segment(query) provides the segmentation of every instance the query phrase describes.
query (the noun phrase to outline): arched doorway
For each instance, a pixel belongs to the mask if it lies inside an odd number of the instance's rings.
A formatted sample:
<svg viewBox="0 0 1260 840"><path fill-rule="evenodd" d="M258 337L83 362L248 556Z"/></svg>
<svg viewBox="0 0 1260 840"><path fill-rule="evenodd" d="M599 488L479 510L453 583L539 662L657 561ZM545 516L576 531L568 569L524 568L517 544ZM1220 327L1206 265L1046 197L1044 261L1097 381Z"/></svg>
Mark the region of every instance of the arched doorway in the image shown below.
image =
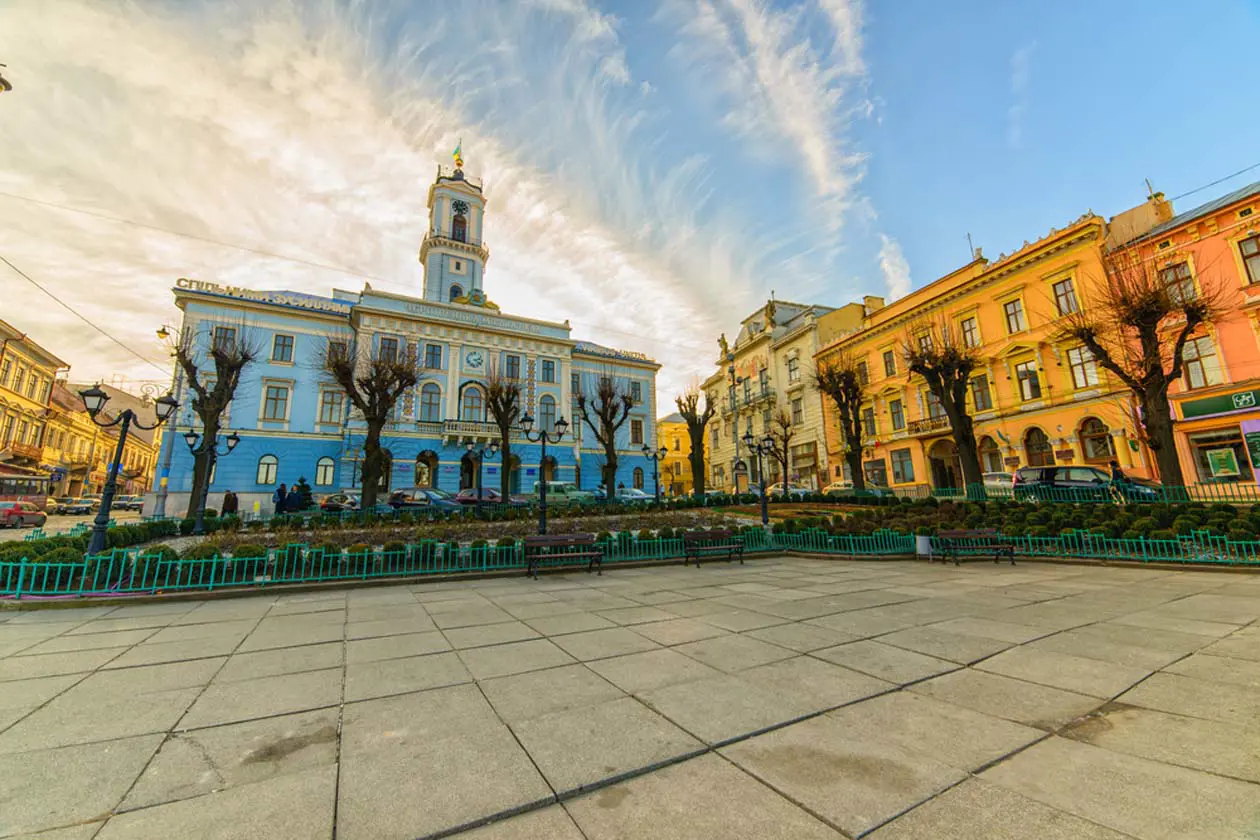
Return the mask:
<svg viewBox="0 0 1260 840"><path fill-rule="evenodd" d="M556 476L557 462L555 458L549 455L542 462L540 466L541 470L541 476L543 481L556 481Z"/></svg>
<svg viewBox="0 0 1260 840"><path fill-rule="evenodd" d="M1112 460L1115 456L1114 444L1109 427L1099 419L1095 417L1088 417L1082 422L1078 433L1085 461L1094 463L1105 464Z"/></svg>
<svg viewBox="0 0 1260 840"><path fill-rule="evenodd" d="M954 441L947 439L941 439L933 443L928 452L929 467L933 486L937 489L962 489L962 473L960 461Z"/></svg>
<svg viewBox="0 0 1260 840"><path fill-rule="evenodd" d="M1004 472L1004 467L999 446L992 437L986 436L981 438L978 445L978 452L983 472Z"/></svg>
<svg viewBox="0 0 1260 840"><path fill-rule="evenodd" d="M414 486L433 488L437 486L438 461L438 455L429 449L418 453L415 463Z"/></svg>
<svg viewBox="0 0 1260 840"><path fill-rule="evenodd" d="M472 455L467 453L461 458L460 465L460 490L475 488L477 464Z"/></svg>
<svg viewBox="0 0 1260 840"><path fill-rule="evenodd" d="M1024 437L1024 444L1026 461L1029 466L1048 466L1056 464L1050 440L1040 428L1034 426L1027 430Z"/></svg>

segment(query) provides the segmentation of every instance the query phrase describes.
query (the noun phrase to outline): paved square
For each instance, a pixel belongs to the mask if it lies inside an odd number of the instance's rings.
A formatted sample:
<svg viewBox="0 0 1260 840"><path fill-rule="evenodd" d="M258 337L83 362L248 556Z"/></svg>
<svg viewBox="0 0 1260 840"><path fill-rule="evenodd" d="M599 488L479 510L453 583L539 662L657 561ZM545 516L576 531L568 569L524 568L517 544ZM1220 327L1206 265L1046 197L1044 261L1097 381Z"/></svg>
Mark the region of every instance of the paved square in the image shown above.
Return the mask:
<svg viewBox="0 0 1260 840"><path fill-rule="evenodd" d="M394 584L371 588L140 605L0 612L0 838L260 837L410 840L455 832L471 839L870 838L874 840L1260 838L1260 575L1043 564L930 566L921 563L773 558L736 565L674 566L510 579Z"/></svg>

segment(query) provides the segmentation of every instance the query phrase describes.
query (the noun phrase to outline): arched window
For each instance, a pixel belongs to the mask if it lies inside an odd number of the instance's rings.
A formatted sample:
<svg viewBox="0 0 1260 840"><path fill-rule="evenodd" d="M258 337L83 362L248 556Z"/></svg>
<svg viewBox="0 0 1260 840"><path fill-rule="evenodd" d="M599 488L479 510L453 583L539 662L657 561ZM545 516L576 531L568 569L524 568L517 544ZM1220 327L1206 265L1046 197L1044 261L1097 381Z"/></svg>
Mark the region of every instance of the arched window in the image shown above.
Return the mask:
<svg viewBox="0 0 1260 840"><path fill-rule="evenodd" d="M1027 464L1031 466L1047 466L1054 465L1055 461L1050 441L1044 432L1036 427L1032 427L1025 433L1024 442Z"/></svg>
<svg viewBox="0 0 1260 840"><path fill-rule="evenodd" d="M335 466L334 458L329 457L322 457L317 460L315 475L315 486L331 486L334 480Z"/></svg>
<svg viewBox="0 0 1260 840"><path fill-rule="evenodd" d="M980 441L978 447L982 470L986 472L1004 472L1004 467L1000 450L998 445L991 437L985 436Z"/></svg>
<svg viewBox="0 0 1260 840"><path fill-rule="evenodd" d="M1097 461L1110 461L1115 455L1114 444L1108 427L1098 418L1090 417L1085 419L1080 428L1079 434L1085 459Z"/></svg>
<svg viewBox="0 0 1260 840"><path fill-rule="evenodd" d="M441 392L439 386L429 382L421 388L420 401L420 420L424 422L439 422L443 419L441 415Z"/></svg>
<svg viewBox="0 0 1260 840"><path fill-rule="evenodd" d="M633 487L637 489L643 489L644 485L644 472L642 468L636 467L633 472Z"/></svg>
<svg viewBox="0 0 1260 840"><path fill-rule="evenodd" d="M539 423L544 432L553 432L556 419L556 403L553 397L549 395L543 395L539 401Z"/></svg>
<svg viewBox="0 0 1260 840"><path fill-rule="evenodd" d="M478 422L485 422L485 407L483 394L480 388L475 386L469 386L463 392L460 419Z"/></svg>
<svg viewBox="0 0 1260 840"><path fill-rule="evenodd" d="M451 233L451 238L460 242L467 242L467 219L462 213L458 213L452 218Z"/></svg>
<svg viewBox="0 0 1260 840"><path fill-rule="evenodd" d="M463 295L463 291L461 286L457 284L452 284L449 291L449 301L454 301Z"/></svg>
<svg viewBox="0 0 1260 840"><path fill-rule="evenodd" d="M278 460L276 456L268 454L260 457L257 466L256 483L262 485L270 485L276 483L278 470Z"/></svg>

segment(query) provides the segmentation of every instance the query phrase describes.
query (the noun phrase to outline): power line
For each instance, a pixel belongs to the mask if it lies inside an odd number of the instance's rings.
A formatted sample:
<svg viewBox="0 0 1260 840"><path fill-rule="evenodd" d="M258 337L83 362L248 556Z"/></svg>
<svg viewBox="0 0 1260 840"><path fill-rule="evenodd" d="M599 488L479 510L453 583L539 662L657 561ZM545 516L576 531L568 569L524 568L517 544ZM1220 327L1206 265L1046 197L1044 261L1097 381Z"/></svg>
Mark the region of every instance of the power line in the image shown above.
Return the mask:
<svg viewBox="0 0 1260 840"><path fill-rule="evenodd" d="M165 374L169 373L169 370L147 358L131 348L80 313L51 291L36 281L0 254L0 260L16 273L99 333L110 340L135 357Z"/></svg>
<svg viewBox="0 0 1260 840"><path fill-rule="evenodd" d="M1259 162L1196 188L1175 196L1170 200L1174 201L1201 191L1208 188L1219 184L1252 170L1260 167L1260 162Z"/></svg>

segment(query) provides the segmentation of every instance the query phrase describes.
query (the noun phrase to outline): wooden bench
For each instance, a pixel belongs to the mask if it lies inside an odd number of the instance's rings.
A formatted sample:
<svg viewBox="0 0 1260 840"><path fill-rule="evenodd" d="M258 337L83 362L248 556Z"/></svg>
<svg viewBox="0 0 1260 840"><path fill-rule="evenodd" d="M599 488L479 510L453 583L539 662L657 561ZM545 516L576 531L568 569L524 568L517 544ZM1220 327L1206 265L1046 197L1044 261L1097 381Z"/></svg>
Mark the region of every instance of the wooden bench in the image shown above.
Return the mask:
<svg viewBox="0 0 1260 840"><path fill-rule="evenodd" d="M744 564L743 554L744 548L743 542L736 538L732 529L711 529L711 530L683 532L684 565L693 559L699 569L701 557L724 554L728 562L736 557Z"/></svg>
<svg viewBox="0 0 1260 840"><path fill-rule="evenodd" d="M956 566L960 565L961 556L965 554L972 555L992 552L995 564L1003 557L1009 559L1011 565L1015 565L1013 545L1005 541L1003 536L996 528L982 529L950 530L939 531L936 535L942 546L941 562L948 562L951 558ZM935 560L935 554L930 554L929 561Z"/></svg>
<svg viewBox="0 0 1260 840"><path fill-rule="evenodd" d="M598 566L598 574L602 576L603 549L597 542L594 534L542 535L526 536L523 541L524 553L527 564L527 575L537 579L538 570L544 560L549 565L562 565L587 561L588 573Z"/></svg>

